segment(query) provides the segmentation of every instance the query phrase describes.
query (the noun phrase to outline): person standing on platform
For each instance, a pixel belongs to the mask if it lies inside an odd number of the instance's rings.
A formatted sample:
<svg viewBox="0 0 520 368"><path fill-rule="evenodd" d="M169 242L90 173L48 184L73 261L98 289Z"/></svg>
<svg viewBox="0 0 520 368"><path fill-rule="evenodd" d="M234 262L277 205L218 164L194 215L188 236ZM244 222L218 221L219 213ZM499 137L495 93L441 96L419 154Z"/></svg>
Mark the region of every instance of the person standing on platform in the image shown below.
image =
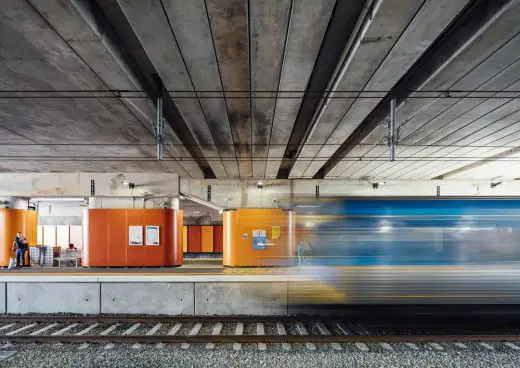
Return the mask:
<svg viewBox="0 0 520 368"><path fill-rule="evenodd" d="M300 267L301 265L304 253L303 246L303 242L301 239L298 243L297 251L298 259L298 266Z"/></svg>
<svg viewBox="0 0 520 368"><path fill-rule="evenodd" d="M21 232L18 232L15 239L13 243L13 251L16 251L16 268L20 267L20 258L21 260L22 265L21 267L25 267L25 258L26 242L23 237Z"/></svg>

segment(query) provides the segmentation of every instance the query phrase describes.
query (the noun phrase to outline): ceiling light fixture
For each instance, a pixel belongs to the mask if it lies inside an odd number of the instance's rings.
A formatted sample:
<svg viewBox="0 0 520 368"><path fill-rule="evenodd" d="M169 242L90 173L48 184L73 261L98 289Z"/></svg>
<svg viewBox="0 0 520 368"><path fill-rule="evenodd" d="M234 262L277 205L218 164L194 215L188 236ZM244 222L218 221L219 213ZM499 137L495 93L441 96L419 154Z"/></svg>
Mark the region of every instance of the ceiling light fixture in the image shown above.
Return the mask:
<svg viewBox="0 0 520 368"><path fill-rule="evenodd" d="M131 182L125 181L121 183L125 186L128 186L129 189L134 189L135 187L135 183Z"/></svg>
<svg viewBox="0 0 520 368"><path fill-rule="evenodd" d="M30 198L31 203L32 202L80 202L85 200L85 198L83 197L36 197L34 198Z"/></svg>

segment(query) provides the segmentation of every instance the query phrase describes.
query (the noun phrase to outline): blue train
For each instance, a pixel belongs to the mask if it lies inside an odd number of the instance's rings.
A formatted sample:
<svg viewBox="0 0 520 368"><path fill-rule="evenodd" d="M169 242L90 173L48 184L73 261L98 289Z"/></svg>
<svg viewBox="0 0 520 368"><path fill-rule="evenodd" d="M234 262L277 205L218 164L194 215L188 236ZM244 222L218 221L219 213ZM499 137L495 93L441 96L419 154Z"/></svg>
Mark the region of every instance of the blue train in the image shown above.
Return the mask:
<svg viewBox="0 0 520 368"><path fill-rule="evenodd" d="M297 219L303 245L302 272L321 284L329 285L347 303L513 303L520 304L520 200L499 198L473 199L402 199L386 198L382 199L350 198L297 207Z"/></svg>
<svg viewBox="0 0 520 368"><path fill-rule="evenodd" d="M304 244L305 264L336 265L444 265L483 264L520 261L520 200L494 199L362 199L352 198L320 204L310 210L307 206L305 213L299 213L300 226L306 228L313 237Z"/></svg>

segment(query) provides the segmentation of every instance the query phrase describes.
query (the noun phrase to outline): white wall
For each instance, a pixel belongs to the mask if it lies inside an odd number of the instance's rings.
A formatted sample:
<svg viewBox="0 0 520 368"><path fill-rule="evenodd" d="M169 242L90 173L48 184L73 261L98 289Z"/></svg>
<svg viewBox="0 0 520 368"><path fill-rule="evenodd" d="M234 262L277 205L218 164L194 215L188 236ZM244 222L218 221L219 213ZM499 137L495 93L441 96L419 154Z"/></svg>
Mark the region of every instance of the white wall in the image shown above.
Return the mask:
<svg viewBox="0 0 520 368"><path fill-rule="evenodd" d="M95 196L141 196L146 193L156 196L176 196L178 192L178 175L170 173L0 173L0 196L34 197L39 196L90 196L91 178L95 180ZM132 190L123 185L125 181L134 183L136 187Z"/></svg>
<svg viewBox="0 0 520 368"><path fill-rule="evenodd" d="M180 189L181 193L192 195L207 200L207 186L211 184L212 202L216 204L227 208L248 207L274 207L287 205L294 201L315 198L317 184L319 188L319 194L320 198L331 197L364 196L369 197L394 196L436 196L439 185L441 196L520 196L520 181L505 181L492 189L490 181L431 180L423 181L391 181L380 183L378 189L374 189L372 181L326 180L281 180L263 181L264 185L262 189L257 188L257 181L237 180L227 180L223 181L211 180L187 180L181 179Z"/></svg>

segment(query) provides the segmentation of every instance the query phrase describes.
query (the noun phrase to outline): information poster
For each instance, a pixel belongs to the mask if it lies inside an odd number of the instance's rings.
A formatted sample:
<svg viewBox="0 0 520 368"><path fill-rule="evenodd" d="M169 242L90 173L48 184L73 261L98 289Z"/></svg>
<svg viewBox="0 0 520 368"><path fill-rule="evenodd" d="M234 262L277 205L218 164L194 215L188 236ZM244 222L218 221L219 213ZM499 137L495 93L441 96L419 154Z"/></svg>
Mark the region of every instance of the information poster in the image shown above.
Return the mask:
<svg viewBox="0 0 520 368"><path fill-rule="evenodd" d="M143 245L143 227L141 226L129 226L129 245Z"/></svg>
<svg viewBox="0 0 520 368"><path fill-rule="evenodd" d="M277 226L273 225L271 230L272 238L273 240L281 238L280 237L280 226Z"/></svg>
<svg viewBox="0 0 520 368"><path fill-rule="evenodd" d="M258 250L263 250L267 248L267 234L266 230L253 230L253 234L252 241L253 249Z"/></svg>
<svg viewBox="0 0 520 368"><path fill-rule="evenodd" d="M160 235L159 226L146 226L146 245L148 246L155 245L159 245L160 243Z"/></svg>

